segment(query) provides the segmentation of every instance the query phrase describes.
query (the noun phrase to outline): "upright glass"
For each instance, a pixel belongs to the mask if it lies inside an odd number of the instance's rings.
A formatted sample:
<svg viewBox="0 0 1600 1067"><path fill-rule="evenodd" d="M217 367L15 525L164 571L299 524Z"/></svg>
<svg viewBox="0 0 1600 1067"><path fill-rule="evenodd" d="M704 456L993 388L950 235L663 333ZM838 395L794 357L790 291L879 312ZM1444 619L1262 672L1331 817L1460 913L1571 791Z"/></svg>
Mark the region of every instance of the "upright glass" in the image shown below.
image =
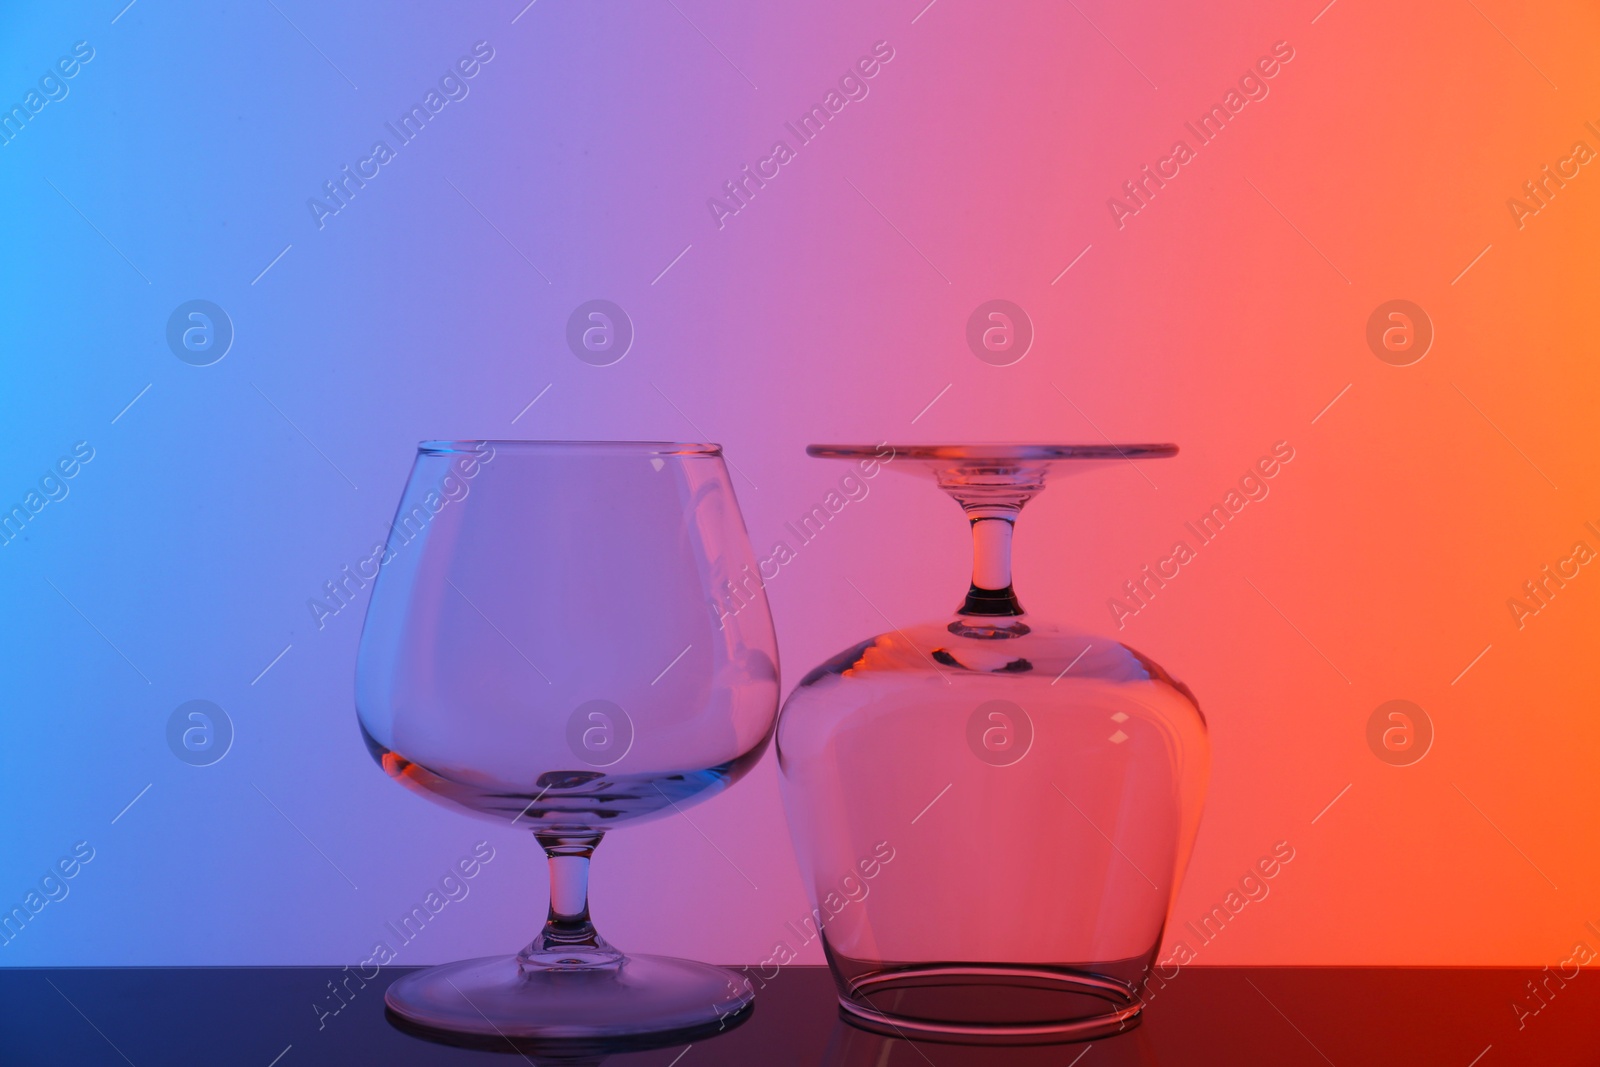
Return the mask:
<svg viewBox="0 0 1600 1067"><path fill-rule="evenodd" d="M519 953L443 965L406 976L389 986L385 1002L411 1028L442 1036L561 1042L717 1029L739 1019L754 995L743 975L703 964L648 955L625 955L598 934L587 909L589 856L610 828L674 814L732 785L759 759L771 734L778 698L777 651L766 600L757 592L738 613L719 616L708 607L719 588L754 562L722 453L716 445L637 442L434 441L421 445L387 542L360 643L356 701L365 744L391 778L431 800L531 832L548 856L551 891L547 921Z"/></svg>
<svg viewBox="0 0 1600 1067"><path fill-rule="evenodd" d="M960 504L973 532L974 564L968 592L952 618L899 626L850 647L809 673L788 698L780 718L777 746L788 818L842 1006L857 1023L893 1034L922 1033L953 1040L1032 1042L1089 1037L1132 1025L1198 826L1210 759L1205 721L1191 692L1147 657L1115 639L1047 622L1027 613L1011 580L1011 542L1017 513L1054 476L1177 453L1173 445L810 446L810 455L875 465L931 478Z"/></svg>

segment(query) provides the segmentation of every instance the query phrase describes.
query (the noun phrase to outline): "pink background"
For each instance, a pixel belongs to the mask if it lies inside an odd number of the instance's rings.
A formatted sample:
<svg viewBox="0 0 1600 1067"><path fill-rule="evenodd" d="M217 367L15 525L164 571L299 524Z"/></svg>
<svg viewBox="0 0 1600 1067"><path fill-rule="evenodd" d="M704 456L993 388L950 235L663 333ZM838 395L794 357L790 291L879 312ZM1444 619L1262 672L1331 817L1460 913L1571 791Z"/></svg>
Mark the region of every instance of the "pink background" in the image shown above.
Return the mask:
<svg viewBox="0 0 1600 1067"><path fill-rule="evenodd" d="M139 4L122 16L12 15L3 63L19 92L71 40L93 39L98 57L12 145L0 185L37 233L5 292L28 384L3 402L18 445L6 468L13 497L70 441L93 439L98 459L4 560L8 589L30 612L3 680L23 708L2 764L12 813L0 892L14 898L74 840L92 840L98 858L4 954L9 963L350 963L480 837L498 857L401 963L508 951L543 917L543 860L524 836L418 803L386 780L360 746L350 696L359 612L315 626L305 602L386 525L420 437L711 439L725 444L758 554L844 473L802 454L809 441L1175 440L1180 457L1059 482L1025 513L1016 539L1018 590L1033 612L1104 630L1109 600L1282 440L1295 451L1270 488L1118 634L1189 684L1209 716L1214 747L1213 791L1174 922L1199 917L1280 840L1297 856L1201 957L1203 963L1548 963L1564 958L1599 910L1592 660L1600 581L1584 571L1520 629L1505 603L1600 521L1594 453L1594 249L1600 196L1586 170L1520 230L1505 202L1600 120L1599 19L1590 5L1229 3L1206 5L887 3L747 7L714 0L342 13L282 0L285 17ZM606 841L595 864L594 913L623 948L734 962L759 959L806 908L769 758L727 797ZM830 654L895 622L943 616L963 593L969 546L955 507L929 486L885 475L769 585L787 687ZM479 39L496 55L424 133L319 231L304 203ZM705 203L880 40L895 50L869 87L720 231ZM1282 40L1295 52L1255 101L1120 230L1106 202ZM209 369L175 361L160 333L173 306L198 295L227 307L239 331L233 352ZM224 705L238 733L227 759L197 770L170 758L161 731L173 707L199 696ZM597 369L565 349L566 316L596 296L624 306L638 334L625 360ZM1390 367L1366 347L1367 316L1394 297L1425 308L1437 337L1421 363ZM966 348L967 316L994 297L1023 306L1037 338L1018 364L991 367ZM1367 718L1391 698L1416 702L1433 722L1434 747L1414 766L1388 766L1366 744ZM48 575L150 681L143 681L35 576ZM40 179L51 179L151 281L143 283Z"/></svg>

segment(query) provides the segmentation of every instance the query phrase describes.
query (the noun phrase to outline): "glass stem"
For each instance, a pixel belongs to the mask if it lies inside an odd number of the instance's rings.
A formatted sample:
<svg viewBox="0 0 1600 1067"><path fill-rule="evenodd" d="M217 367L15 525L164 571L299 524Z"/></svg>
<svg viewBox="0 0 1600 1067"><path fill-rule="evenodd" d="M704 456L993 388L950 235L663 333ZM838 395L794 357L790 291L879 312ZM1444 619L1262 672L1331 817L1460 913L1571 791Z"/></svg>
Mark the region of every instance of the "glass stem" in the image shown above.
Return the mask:
<svg viewBox="0 0 1600 1067"><path fill-rule="evenodd" d="M536 836L548 857L550 880L550 899L547 919L539 935L518 956L524 967L550 969L581 969L619 964L623 956L601 937L590 919L588 904L588 879L591 856L604 835L595 833L538 832Z"/></svg>
<svg viewBox="0 0 1600 1067"><path fill-rule="evenodd" d="M967 511L973 535L974 559L971 585L959 613L968 616L1019 616L1024 612L1012 588L1011 565L1011 551L1016 509L992 507L968 507Z"/></svg>

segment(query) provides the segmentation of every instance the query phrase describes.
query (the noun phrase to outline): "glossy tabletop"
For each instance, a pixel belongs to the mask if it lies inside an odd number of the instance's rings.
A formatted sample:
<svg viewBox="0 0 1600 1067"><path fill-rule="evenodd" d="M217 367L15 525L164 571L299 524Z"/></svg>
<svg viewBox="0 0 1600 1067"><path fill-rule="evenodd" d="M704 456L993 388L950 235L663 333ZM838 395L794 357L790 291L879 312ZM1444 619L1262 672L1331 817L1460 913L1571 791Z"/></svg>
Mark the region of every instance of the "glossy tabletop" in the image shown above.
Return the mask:
<svg viewBox="0 0 1600 1067"><path fill-rule="evenodd" d="M724 1033L650 1050L574 1056L468 1050L438 1045L397 1031L385 1018L381 990L404 970L385 971L361 989L352 981L343 1008L330 1014L328 983L342 973L330 968L0 969L0 1062L10 1067L224 1064L242 1067L303 1067L314 1064L606 1063L688 1067L714 1065L860 1065L864 1067L963 1067L970 1064L1056 1065L1065 1067L1252 1065L1502 1067L1509 1064L1588 1065L1600 1063L1600 978L1581 970L1564 979L1552 970L1385 968L1185 968L1155 993L1141 1026L1126 1034L1085 1043L1025 1048L964 1047L868 1034L841 1022L830 978L822 967L789 967L760 989L753 1015Z"/></svg>

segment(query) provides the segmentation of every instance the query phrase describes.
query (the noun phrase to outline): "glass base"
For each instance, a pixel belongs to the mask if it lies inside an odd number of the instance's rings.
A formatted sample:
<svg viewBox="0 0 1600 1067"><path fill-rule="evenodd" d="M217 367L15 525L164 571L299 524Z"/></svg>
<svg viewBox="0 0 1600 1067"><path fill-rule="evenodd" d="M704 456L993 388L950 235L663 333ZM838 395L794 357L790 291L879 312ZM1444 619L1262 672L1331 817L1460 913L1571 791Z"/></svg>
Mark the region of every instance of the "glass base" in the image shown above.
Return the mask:
<svg viewBox="0 0 1600 1067"><path fill-rule="evenodd" d="M748 1015L755 995L747 978L736 972L702 963L650 955L626 956L619 966L589 969L521 967L517 956L486 957L450 963L407 974L390 985L384 999L397 1025L418 1035L470 1047L546 1047L574 1053L589 1045L597 1052L665 1045L689 1036L705 1036L740 1025Z"/></svg>
<svg viewBox="0 0 1600 1067"><path fill-rule="evenodd" d="M839 1002L854 1024L890 1036L918 1035L949 1043L1038 1044L1084 1040L1126 1031L1138 1025L1143 1005L1122 983L1092 974L1030 967L965 963L900 967L864 973L851 980Z"/></svg>

